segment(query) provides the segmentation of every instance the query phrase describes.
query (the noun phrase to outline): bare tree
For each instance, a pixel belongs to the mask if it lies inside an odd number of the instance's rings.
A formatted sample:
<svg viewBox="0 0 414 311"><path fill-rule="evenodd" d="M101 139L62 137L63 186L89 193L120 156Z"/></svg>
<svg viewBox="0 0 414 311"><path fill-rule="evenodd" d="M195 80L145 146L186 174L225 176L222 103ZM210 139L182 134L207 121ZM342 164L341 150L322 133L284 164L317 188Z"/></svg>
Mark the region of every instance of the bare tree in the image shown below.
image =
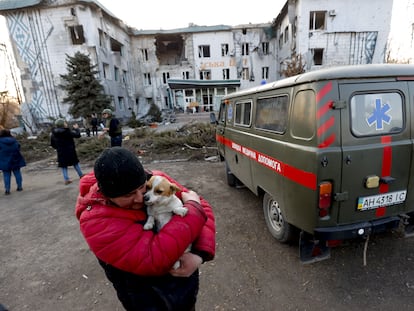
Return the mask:
<svg viewBox="0 0 414 311"><path fill-rule="evenodd" d="M291 58L290 59L285 61L284 64L285 68L280 72L281 76L288 77L294 76L305 72L305 63L303 62L302 55L298 54L293 54Z"/></svg>
<svg viewBox="0 0 414 311"><path fill-rule="evenodd" d="M19 105L17 100L13 98L8 95L8 91L4 91L6 92L0 92L0 127L3 128L11 128L16 127L20 124L19 123L16 117L19 113L20 109L19 110Z"/></svg>

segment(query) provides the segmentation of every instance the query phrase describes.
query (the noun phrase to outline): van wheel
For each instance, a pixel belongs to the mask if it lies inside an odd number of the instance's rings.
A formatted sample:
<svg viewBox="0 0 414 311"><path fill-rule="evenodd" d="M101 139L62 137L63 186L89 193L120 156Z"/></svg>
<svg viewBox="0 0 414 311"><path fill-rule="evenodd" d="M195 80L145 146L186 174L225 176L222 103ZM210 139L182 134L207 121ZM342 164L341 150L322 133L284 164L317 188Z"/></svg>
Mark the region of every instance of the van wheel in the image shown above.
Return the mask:
<svg viewBox="0 0 414 311"><path fill-rule="evenodd" d="M266 224L272 236L280 242L285 243L292 241L296 238L296 232L294 227L285 221L284 217L279 204L272 196L265 192L263 199L263 208Z"/></svg>
<svg viewBox="0 0 414 311"><path fill-rule="evenodd" d="M235 187L237 184L237 180L236 176L232 174L229 168L227 161L225 163L225 169L227 184L232 187Z"/></svg>

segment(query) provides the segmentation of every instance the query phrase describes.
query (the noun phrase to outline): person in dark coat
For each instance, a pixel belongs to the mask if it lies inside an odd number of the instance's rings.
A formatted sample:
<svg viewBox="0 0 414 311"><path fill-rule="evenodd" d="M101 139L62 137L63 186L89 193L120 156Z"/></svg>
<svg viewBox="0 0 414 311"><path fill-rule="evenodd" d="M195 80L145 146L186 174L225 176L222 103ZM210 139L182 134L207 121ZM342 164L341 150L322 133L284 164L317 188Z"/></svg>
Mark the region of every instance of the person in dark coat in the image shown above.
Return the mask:
<svg viewBox="0 0 414 311"><path fill-rule="evenodd" d="M69 177L68 172L68 166L73 166L80 178L84 175L81 169L77 155L76 151L75 146L74 138L78 138L81 137L79 126L76 124L73 125L73 129L69 129L67 122L63 119L58 119L54 122L56 127L52 130L51 141L51 145L57 152L57 156L58 166L61 167L64 180L66 186L72 182Z"/></svg>
<svg viewBox="0 0 414 311"><path fill-rule="evenodd" d="M95 113L91 115L91 122L90 122L92 129L92 134L93 136L97 136L98 134L98 119L96 114Z"/></svg>
<svg viewBox="0 0 414 311"><path fill-rule="evenodd" d="M17 191L22 191L22 175L20 169L27 165L20 151L20 145L18 141L12 136L10 130L4 129L0 131L0 169L3 173L3 177L5 190L5 195L9 195L11 186L11 176L13 172L15 178L17 186Z"/></svg>
<svg viewBox="0 0 414 311"><path fill-rule="evenodd" d="M119 120L113 116L113 113L111 109L104 109L102 112L102 116L104 120L105 118L105 123L104 128L102 128L103 134L102 132L101 137L102 137L106 134L110 135L111 147L118 146L122 146L122 125L121 125Z"/></svg>

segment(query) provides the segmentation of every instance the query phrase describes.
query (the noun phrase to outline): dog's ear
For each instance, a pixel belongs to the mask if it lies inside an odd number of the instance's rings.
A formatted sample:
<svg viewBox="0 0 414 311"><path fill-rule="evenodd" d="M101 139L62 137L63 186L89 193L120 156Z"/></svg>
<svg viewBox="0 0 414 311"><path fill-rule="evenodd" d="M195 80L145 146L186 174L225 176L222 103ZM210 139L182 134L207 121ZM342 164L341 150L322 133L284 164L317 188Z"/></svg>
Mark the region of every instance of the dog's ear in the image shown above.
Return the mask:
<svg viewBox="0 0 414 311"><path fill-rule="evenodd" d="M175 184L171 184L170 187L170 189L172 193L175 193L182 190Z"/></svg>
<svg viewBox="0 0 414 311"><path fill-rule="evenodd" d="M148 189L152 189L153 179L154 181L154 176L153 176L146 182L146 186Z"/></svg>

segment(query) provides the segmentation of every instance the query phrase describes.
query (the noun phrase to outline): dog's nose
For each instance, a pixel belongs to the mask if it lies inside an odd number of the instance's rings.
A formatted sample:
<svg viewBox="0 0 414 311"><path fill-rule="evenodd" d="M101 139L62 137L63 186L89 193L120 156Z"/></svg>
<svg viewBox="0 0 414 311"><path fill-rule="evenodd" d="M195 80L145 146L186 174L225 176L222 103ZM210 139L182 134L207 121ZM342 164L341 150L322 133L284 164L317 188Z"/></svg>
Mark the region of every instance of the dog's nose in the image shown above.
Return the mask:
<svg viewBox="0 0 414 311"><path fill-rule="evenodd" d="M149 196L145 195L144 196L144 201L148 201L149 200Z"/></svg>

